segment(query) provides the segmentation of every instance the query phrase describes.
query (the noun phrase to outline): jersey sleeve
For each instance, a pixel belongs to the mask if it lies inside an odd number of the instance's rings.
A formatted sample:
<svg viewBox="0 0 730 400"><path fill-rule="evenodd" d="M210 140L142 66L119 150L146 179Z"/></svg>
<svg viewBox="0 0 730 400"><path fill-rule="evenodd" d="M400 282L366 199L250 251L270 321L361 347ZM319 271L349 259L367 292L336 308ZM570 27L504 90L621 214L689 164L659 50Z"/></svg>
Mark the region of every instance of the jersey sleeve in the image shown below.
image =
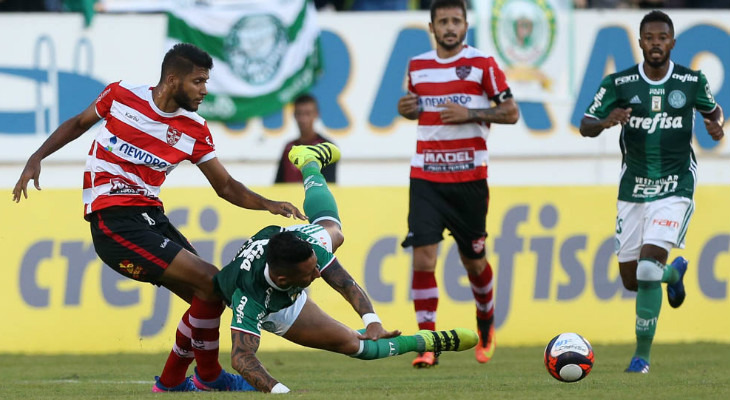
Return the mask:
<svg viewBox="0 0 730 400"><path fill-rule="evenodd" d="M232 318L231 325L231 329L237 330L257 336L261 337L261 321L266 315L265 307L246 295L242 289L237 288L234 292L231 298Z"/></svg>
<svg viewBox="0 0 730 400"><path fill-rule="evenodd" d="M119 82L115 82L107 85L97 98L95 102L95 109L98 116L103 119L109 114L112 104L116 94L116 91L119 86Z"/></svg>
<svg viewBox="0 0 730 400"><path fill-rule="evenodd" d="M502 93L509 89L504 72L502 71L493 57L489 57L484 60L483 64L482 86L486 93L489 99L495 99Z"/></svg>
<svg viewBox="0 0 730 400"><path fill-rule="evenodd" d="M695 100L695 108L699 111L704 113L708 113L713 111L717 105L713 95L706 77L702 72L699 72L699 81L697 87L698 87Z"/></svg>
<svg viewBox="0 0 730 400"><path fill-rule="evenodd" d="M216 157L215 148L213 141L212 135L208 127L207 122L205 122L200 135L196 135L196 139L190 161L197 165Z"/></svg>
<svg viewBox="0 0 730 400"><path fill-rule="evenodd" d="M411 77L412 67L412 60L410 60L408 66L406 80L407 78L407 87L409 92L411 93L415 93L415 88L413 84L412 83Z"/></svg>
<svg viewBox="0 0 730 400"><path fill-rule="evenodd" d="M598 119L606 118L615 107L617 102L615 88L612 76L610 75L603 79L599 88L593 99L593 101L589 106L584 115L590 117Z"/></svg>

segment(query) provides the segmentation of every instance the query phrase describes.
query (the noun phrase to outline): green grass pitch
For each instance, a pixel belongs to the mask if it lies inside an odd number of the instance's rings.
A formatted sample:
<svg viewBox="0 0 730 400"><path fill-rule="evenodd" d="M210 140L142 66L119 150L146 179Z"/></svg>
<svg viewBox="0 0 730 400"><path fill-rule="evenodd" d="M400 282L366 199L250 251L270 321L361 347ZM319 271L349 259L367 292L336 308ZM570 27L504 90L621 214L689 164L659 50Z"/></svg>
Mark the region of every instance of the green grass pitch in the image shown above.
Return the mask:
<svg viewBox="0 0 730 400"><path fill-rule="evenodd" d="M549 376L542 362L543 347L498 347L494 359L487 365L476 364L471 351L444 354L438 367L425 370L414 370L410 365L411 355L372 361L362 361L323 351L260 352L259 357L271 373L293 390L286 398L342 400L371 399L441 400L450 399L643 399L730 399L730 344L690 343L691 344L654 345L650 375L624 374L633 350L631 345L594 345L596 360L593 371L582 381L575 383L561 383ZM154 394L150 392L154 375L158 375L166 358L166 354L146 355L133 354L89 356L75 355L43 356L0 354L0 399L118 399L163 398L229 399L262 398L262 393L200 393ZM230 372L228 356L225 352L221 357L221 364Z"/></svg>

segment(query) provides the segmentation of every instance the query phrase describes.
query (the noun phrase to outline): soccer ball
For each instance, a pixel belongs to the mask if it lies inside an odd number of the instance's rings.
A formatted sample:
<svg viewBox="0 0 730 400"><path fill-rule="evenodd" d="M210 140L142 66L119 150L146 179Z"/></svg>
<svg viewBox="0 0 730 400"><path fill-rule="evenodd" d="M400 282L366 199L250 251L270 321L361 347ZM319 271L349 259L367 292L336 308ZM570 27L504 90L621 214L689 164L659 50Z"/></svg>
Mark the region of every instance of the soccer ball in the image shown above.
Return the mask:
<svg viewBox="0 0 730 400"><path fill-rule="evenodd" d="M546 347L544 353L544 363L551 376L562 382L575 382L581 380L589 374L592 368L594 361L594 354L591 346L589 342L577 333L561 333L553 338Z"/></svg>

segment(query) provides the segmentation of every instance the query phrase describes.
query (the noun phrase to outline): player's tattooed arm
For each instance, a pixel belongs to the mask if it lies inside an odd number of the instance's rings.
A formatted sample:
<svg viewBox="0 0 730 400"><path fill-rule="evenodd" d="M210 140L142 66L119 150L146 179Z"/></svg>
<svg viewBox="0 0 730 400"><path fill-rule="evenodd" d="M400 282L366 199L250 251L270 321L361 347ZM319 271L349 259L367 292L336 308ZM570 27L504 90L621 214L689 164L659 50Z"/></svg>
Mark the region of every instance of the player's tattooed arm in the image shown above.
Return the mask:
<svg viewBox="0 0 730 400"><path fill-rule="evenodd" d="M273 387L279 382L272 377L261 363L256 356L260 341L259 337L232 329L232 365L253 387L262 392L270 392Z"/></svg>
<svg viewBox="0 0 730 400"><path fill-rule="evenodd" d="M495 107L484 109L468 109L468 116L469 120L501 124L513 124L517 122L519 118L519 109L513 98L506 98Z"/></svg>
<svg viewBox="0 0 730 400"><path fill-rule="evenodd" d="M352 306L355 311L361 316L375 312L370 300L364 291L344 268L343 268L335 258L333 263L322 272L321 276L328 284L342 295ZM381 322L374 321L367 324L364 332L358 334L358 338L362 340L377 340L381 338L389 338L398 336L402 333L398 330L389 331L384 328Z"/></svg>
<svg viewBox="0 0 730 400"><path fill-rule="evenodd" d="M368 297L363 290L346 270L340 264L336 258L333 263L322 272L322 277L330 286L341 294L352 306L359 315L373 312L373 307Z"/></svg>

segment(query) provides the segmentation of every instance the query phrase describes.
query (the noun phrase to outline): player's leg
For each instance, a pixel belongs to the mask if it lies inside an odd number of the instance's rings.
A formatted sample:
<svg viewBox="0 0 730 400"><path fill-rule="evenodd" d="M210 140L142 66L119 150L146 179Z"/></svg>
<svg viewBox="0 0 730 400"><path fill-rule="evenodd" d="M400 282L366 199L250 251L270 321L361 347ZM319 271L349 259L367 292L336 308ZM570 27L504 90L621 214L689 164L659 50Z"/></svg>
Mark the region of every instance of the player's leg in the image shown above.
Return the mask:
<svg viewBox="0 0 730 400"><path fill-rule="evenodd" d="M119 273L133 279L165 286L188 302L192 302L196 293L205 294L207 281L212 289L212 276L218 269L198 258L187 240L176 230L170 230L169 222L161 211L153 207L131 208L102 210L93 214L90 219L92 236L97 253L104 262ZM193 350L191 340L190 313L186 312L178 326L176 340L160 379L156 382L153 391L188 390L186 372L193 359ZM180 276L180 279L169 279L169 276Z"/></svg>
<svg viewBox="0 0 730 400"><path fill-rule="evenodd" d="M305 196L303 207L304 212L308 217L310 223L322 225L328 232L332 240L332 249L333 253L344 241L344 236L342 232L340 219L336 202L321 171L324 166L334 163L340 159L340 151L336 146L330 143L322 143L317 145L293 146L289 153L289 160L302 171Z"/></svg>
<svg viewBox="0 0 730 400"><path fill-rule="evenodd" d="M675 266L676 262L669 266L666 265L669 252L674 247L683 247L683 240L693 209L691 199L671 197L652 202L646 205L646 217L643 230L643 244L637 266L636 278L638 287L636 305L636 332L637 344L635 353L627 372L637 372L646 373L649 369L651 348L660 313L662 300L662 292L661 283L665 282L671 285L680 282L686 268L686 261L682 259L681 271Z"/></svg>
<svg viewBox="0 0 730 400"><path fill-rule="evenodd" d="M377 340L377 341L358 339L358 333L329 316L310 299L306 298L295 320L282 335L286 339L303 346L335 352L366 360L379 359L411 352L438 351L460 351L473 347L477 341L477 337L474 332L466 329L457 329L450 331L433 332L420 330L417 334Z"/></svg>
<svg viewBox="0 0 730 400"><path fill-rule="evenodd" d="M461 262L467 271L476 307L476 320L481 342L475 347L475 356L478 362L483 363L490 361L496 348L494 319L493 282L493 271L486 257L486 221L489 199L489 191L486 181L476 181L450 185L446 195L451 206L445 214L446 218L446 225L454 237L458 246Z"/></svg>
<svg viewBox="0 0 730 400"><path fill-rule="evenodd" d="M411 291L417 323L420 330L435 330L439 296L438 285L435 275L438 253L438 245L443 239L444 225L440 211L448 206L437 190L438 184L412 178L409 190L409 210L408 221L409 231L407 236L401 245L405 248L413 247L412 262L412 273ZM418 355L411 364L418 369L438 365L438 360L435 354L429 352Z"/></svg>

